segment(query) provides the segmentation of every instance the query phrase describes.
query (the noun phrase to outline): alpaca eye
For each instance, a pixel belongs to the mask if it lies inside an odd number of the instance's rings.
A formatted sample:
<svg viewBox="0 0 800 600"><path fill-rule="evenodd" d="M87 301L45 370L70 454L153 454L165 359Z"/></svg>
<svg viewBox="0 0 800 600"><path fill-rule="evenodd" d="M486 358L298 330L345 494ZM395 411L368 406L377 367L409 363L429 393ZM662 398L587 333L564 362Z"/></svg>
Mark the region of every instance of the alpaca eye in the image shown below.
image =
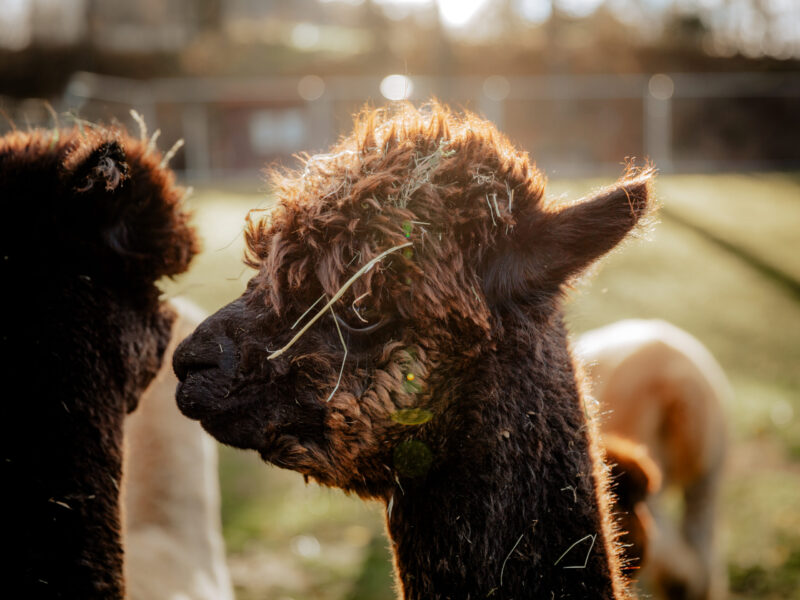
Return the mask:
<svg viewBox="0 0 800 600"><path fill-rule="evenodd" d="M380 320L381 316L380 312L368 306L362 306L352 305L348 314L354 318L352 319L344 319L349 321L354 325L359 326L359 327L374 323Z"/></svg>
<svg viewBox="0 0 800 600"><path fill-rule="evenodd" d="M390 322L391 318L384 316L383 312L377 307L370 297L370 293L368 292L351 300L344 300L334 313L338 324L344 329L351 333L362 335L372 333L380 329Z"/></svg>
<svg viewBox="0 0 800 600"><path fill-rule="evenodd" d="M366 335L377 331L391 322L391 318L387 316L381 317L375 321L364 323L355 319L350 319L349 321L336 314L335 317L338 324L344 329L353 334Z"/></svg>

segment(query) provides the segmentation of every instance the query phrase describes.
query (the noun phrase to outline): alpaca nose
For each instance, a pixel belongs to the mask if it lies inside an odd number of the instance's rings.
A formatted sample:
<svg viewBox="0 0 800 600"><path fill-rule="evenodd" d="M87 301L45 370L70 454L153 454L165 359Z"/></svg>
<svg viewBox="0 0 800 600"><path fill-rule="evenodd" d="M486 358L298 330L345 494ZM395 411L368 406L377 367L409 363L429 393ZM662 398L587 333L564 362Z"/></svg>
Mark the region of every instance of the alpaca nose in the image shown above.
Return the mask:
<svg viewBox="0 0 800 600"><path fill-rule="evenodd" d="M180 381L184 381L190 372L211 369L218 369L228 377L232 377L237 371L239 360L239 355L235 342L225 333L224 326L227 306L201 323L193 333L178 346L173 356L173 370Z"/></svg>
<svg viewBox="0 0 800 600"><path fill-rule="evenodd" d="M193 334L179 345L173 357L173 369L179 380L184 381L190 371L197 371L207 369L219 369L227 375L232 376L236 371L238 360L235 343L227 337L218 337L210 338Z"/></svg>

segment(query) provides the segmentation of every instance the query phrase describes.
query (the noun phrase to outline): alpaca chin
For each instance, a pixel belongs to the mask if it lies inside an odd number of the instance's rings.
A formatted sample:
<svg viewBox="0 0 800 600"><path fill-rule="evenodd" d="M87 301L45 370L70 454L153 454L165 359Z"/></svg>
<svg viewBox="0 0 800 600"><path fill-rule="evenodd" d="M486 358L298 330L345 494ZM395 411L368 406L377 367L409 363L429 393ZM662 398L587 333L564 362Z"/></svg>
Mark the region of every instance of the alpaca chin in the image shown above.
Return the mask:
<svg viewBox="0 0 800 600"><path fill-rule="evenodd" d="M177 387L177 404L183 415L198 421L206 431L222 443L233 447L258 451L263 460L284 468L299 468L306 462L302 459L309 451L301 440L316 439L322 432L322 420L314 417L314 410L303 411L298 404L294 405L295 411L285 411L278 403L271 403L256 391L263 392L264 386L236 386L235 398L230 398L232 385L219 383L226 380L215 368L189 373Z"/></svg>
<svg viewBox="0 0 800 600"><path fill-rule="evenodd" d="M205 404L198 410L199 400L195 395L188 401L182 390L186 384L180 384L178 388L178 405L183 414L198 421L207 432L223 444L242 449L251 449L260 450L264 444L264 420L253 417L259 413L255 402L238 402L232 407L228 406L211 409Z"/></svg>

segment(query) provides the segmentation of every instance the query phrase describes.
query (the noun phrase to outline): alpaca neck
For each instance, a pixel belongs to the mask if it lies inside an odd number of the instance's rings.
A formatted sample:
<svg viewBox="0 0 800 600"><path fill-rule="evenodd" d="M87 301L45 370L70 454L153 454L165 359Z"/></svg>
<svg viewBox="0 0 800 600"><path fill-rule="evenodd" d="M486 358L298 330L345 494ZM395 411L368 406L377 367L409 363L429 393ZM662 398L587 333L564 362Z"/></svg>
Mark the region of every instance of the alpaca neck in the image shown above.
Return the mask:
<svg viewBox="0 0 800 600"><path fill-rule="evenodd" d="M508 334L492 355L484 357L475 378L451 404L458 413L441 448L433 448L434 464L423 481L401 481L403 489L395 488L387 520L405 599L552 598L573 597L612 598L622 595L614 559L610 554L597 488L599 481L591 456L589 431L574 377L562 330L525 334L522 338Z"/></svg>
<svg viewBox="0 0 800 600"><path fill-rule="evenodd" d="M16 505L17 524L11 528L20 537L11 544L20 559L19 570L9 572L22 579L20 588L27 592L24 597L122 598L124 590L122 575L123 553L120 536L119 485L121 478L121 446L123 414L115 415L100 426L77 403L64 401L37 415L38 423L46 433L48 440L33 447L31 443L17 445L11 457L11 488L19 495L11 501ZM53 414L60 407L64 415Z"/></svg>
<svg viewBox="0 0 800 600"><path fill-rule="evenodd" d="M121 382L106 363L110 361L102 351L105 330L96 315L80 313L78 317L63 316L49 306L38 311L39 320L27 320L23 331L11 338L16 353L12 368L17 380L25 382L27 393L5 408L12 414L5 420L7 433L3 440L3 479L10 511L5 511L9 534L6 540L17 563L7 571L18 597L47 598L117 599L124 596L119 498L120 494L122 429L125 412ZM90 324L84 330L64 325L75 322Z"/></svg>

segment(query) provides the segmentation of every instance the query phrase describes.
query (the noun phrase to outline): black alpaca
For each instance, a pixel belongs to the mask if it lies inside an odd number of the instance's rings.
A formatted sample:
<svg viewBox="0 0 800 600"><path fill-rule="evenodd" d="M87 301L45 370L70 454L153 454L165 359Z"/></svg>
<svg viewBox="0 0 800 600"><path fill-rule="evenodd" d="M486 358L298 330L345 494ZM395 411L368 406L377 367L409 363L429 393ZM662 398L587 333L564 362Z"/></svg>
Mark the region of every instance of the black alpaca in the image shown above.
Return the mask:
<svg viewBox="0 0 800 600"><path fill-rule="evenodd" d="M21 390L5 397L2 419L3 540L7 547L4 588L15 598L119 599L124 596L119 501L124 416L136 407L140 395L157 372L170 337L174 315L160 304L156 280L184 271L198 246L181 205L183 191L173 185L172 175L146 141L135 140L119 131L94 128L53 131L13 132L0 139L0 197L4 211L2 233L4 282L11 307L6 308L3 341L7 382L22 382Z"/></svg>

